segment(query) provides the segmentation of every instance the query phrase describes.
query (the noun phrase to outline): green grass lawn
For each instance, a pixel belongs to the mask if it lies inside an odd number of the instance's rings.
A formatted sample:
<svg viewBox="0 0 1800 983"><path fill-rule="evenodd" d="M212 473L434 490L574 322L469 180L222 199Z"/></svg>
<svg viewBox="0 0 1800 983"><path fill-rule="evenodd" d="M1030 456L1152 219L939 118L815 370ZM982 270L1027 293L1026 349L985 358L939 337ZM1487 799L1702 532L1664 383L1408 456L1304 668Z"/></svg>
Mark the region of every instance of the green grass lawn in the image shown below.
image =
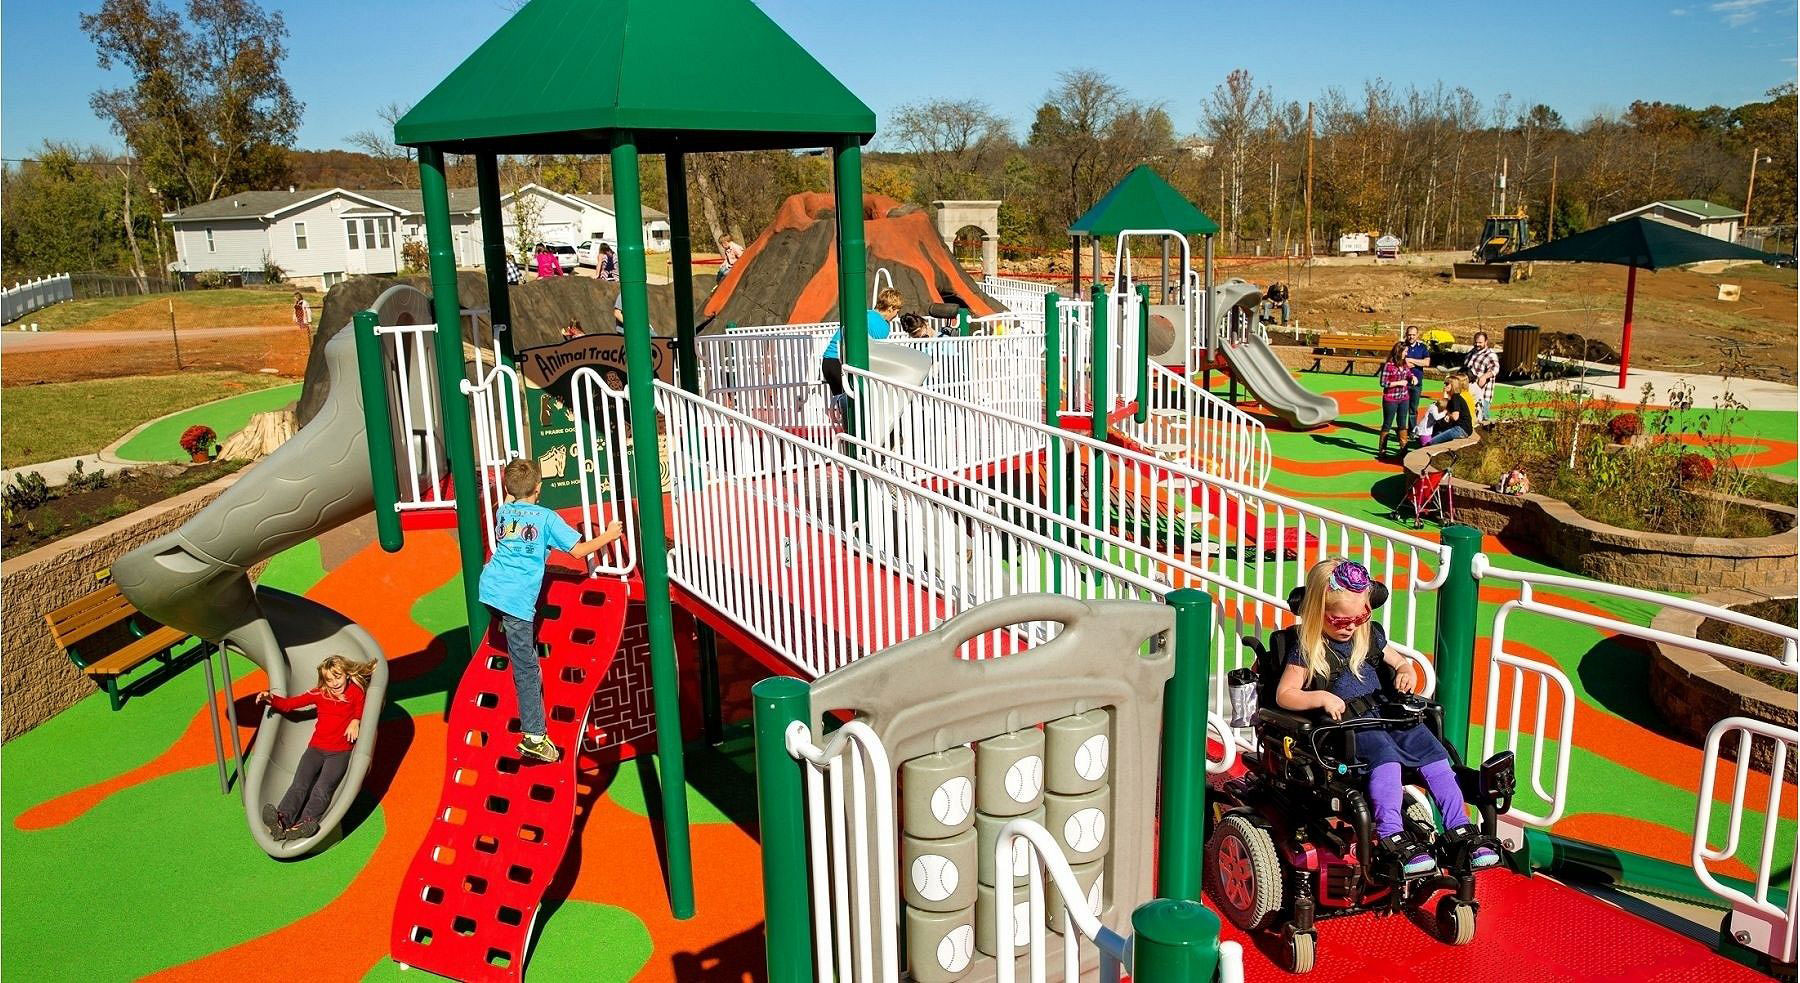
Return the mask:
<svg viewBox="0 0 1800 983"><path fill-rule="evenodd" d="M287 399L297 398L298 386L271 375L231 372L203 372L13 387L0 391L0 465L7 468L96 452L142 423L175 411L242 393L256 393L285 385L294 392ZM174 438L169 439L175 456L161 452L144 460L172 460L181 454ZM242 419L229 431L208 420L194 420L211 424L222 438L244 424Z"/></svg>
<svg viewBox="0 0 1800 983"><path fill-rule="evenodd" d="M56 304L26 316L6 327L16 331L20 323L36 323L43 332L90 326L114 328L167 328L168 306L173 301L179 326L215 326L229 320L244 324L287 324L291 318L292 288L286 286L270 288L237 288L119 297L99 297ZM304 290L316 314L322 302L322 295L315 291Z"/></svg>
<svg viewBox="0 0 1800 983"><path fill-rule="evenodd" d="M295 383L245 393L195 408L191 413L184 413L152 424L119 448L118 457L130 461L183 461L189 456L179 446L180 435L190 425L203 424L214 429L220 443L245 426L252 415L279 409L298 398L302 387Z"/></svg>

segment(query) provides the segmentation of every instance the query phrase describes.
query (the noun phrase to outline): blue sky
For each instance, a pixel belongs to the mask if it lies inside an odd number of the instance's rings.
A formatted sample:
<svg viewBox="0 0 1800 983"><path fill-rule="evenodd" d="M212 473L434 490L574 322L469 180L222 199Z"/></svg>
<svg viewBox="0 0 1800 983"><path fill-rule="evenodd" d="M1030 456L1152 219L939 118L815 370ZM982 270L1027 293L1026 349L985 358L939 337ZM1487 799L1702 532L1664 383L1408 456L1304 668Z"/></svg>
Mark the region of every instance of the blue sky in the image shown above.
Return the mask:
<svg viewBox="0 0 1800 983"><path fill-rule="evenodd" d="M1246 67L1280 99L1308 100L1332 85L1354 92L1366 78L1381 77L1396 86L1465 85L1485 102L1509 92L1516 107L1544 101L1572 122L1641 98L1698 105L1745 103L1795 74L1796 0L1492 0L1383 3L1279 0L1258 3L1023 0L902 0L762 0L762 7L884 118L900 103L934 97L979 97L1022 129L1062 68L1092 68L1105 72L1138 98L1164 103L1180 131L1197 130L1201 100L1234 68ZM286 15L291 35L287 77L307 109L297 143L304 148L342 147L349 133L374 125L381 104L414 101L507 17L505 0L263 0ZM90 92L120 83L95 66L92 46L78 28L78 11L97 9L99 0L15 0L5 5L0 46L0 150L7 159L25 156L47 138L113 147L119 144L87 107Z"/></svg>

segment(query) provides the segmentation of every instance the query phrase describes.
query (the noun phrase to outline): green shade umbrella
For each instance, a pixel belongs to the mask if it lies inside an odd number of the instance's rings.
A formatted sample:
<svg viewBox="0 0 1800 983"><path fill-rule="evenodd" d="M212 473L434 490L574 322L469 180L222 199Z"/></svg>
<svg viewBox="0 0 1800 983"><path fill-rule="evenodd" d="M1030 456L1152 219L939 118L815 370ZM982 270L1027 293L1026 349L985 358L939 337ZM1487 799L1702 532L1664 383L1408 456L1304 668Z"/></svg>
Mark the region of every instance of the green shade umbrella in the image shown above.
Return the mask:
<svg viewBox="0 0 1800 983"><path fill-rule="evenodd" d="M1503 256L1501 262L1583 262L1625 265L1629 268L1623 320L1619 388L1625 389L1628 371L1636 273L1639 268L1653 270L1714 260L1768 261L1774 255L1698 233L1661 221L1638 216Z"/></svg>

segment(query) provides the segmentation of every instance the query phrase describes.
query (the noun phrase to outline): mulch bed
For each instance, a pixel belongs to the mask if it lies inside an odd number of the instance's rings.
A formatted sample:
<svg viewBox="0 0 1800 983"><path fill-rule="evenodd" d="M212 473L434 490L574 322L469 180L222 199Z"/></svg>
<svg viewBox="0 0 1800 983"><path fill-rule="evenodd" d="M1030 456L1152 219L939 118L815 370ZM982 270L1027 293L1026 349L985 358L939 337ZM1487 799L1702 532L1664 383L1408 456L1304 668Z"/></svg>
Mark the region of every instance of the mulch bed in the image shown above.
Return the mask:
<svg viewBox="0 0 1800 983"><path fill-rule="evenodd" d="M187 467L179 465L154 465L108 473L105 487L75 491L66 486L52 489L50 499L43 505L5 515L4 542L0 555L8 559L47 544L94 527L236 472L246 462L230 461Z"/></svg>

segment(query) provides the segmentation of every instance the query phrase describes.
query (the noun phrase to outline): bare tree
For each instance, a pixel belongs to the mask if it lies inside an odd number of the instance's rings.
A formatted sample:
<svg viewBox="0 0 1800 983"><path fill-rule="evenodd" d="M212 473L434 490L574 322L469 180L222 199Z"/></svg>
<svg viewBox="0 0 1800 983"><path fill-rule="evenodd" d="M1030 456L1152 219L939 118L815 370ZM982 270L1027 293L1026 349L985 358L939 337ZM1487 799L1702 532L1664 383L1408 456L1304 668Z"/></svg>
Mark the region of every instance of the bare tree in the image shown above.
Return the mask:
<svg viewBox="0 0 1800 983"><path fill-rule="evenodd" d="M1202 127L1212 142L1223 173L1227 191L1224 204L1225 234L1234 247L1240 242L1244 220L1245 172L1252 155L1252 145L1259 131L1267 131L1272 104L1268 90L1256 90L1250 71L1241 68L1233 70L1202 106Z"/></svg>
<svg viewBox="0 0 1800 983"><path fill-rule="evenodd" d="M381 126L352 133L346 138L349 143L375 159L380 164L383 175L393 184L402 188L417 188L418 180L415 151L411 148L396 144L393 139L395 123L410 110L411 106L390 101L377 111Z"/></svg>
<svg viewBox="0 0 1800 983"><path fill-rule="evenodd" d="M989 194L989 173L1011 146L1006 121L993 113L985 103L973 99L957 100L941 99L899 106L887 127L897 147L912 156L916 168L915 187L921 200L974 197Z"/></svg>

